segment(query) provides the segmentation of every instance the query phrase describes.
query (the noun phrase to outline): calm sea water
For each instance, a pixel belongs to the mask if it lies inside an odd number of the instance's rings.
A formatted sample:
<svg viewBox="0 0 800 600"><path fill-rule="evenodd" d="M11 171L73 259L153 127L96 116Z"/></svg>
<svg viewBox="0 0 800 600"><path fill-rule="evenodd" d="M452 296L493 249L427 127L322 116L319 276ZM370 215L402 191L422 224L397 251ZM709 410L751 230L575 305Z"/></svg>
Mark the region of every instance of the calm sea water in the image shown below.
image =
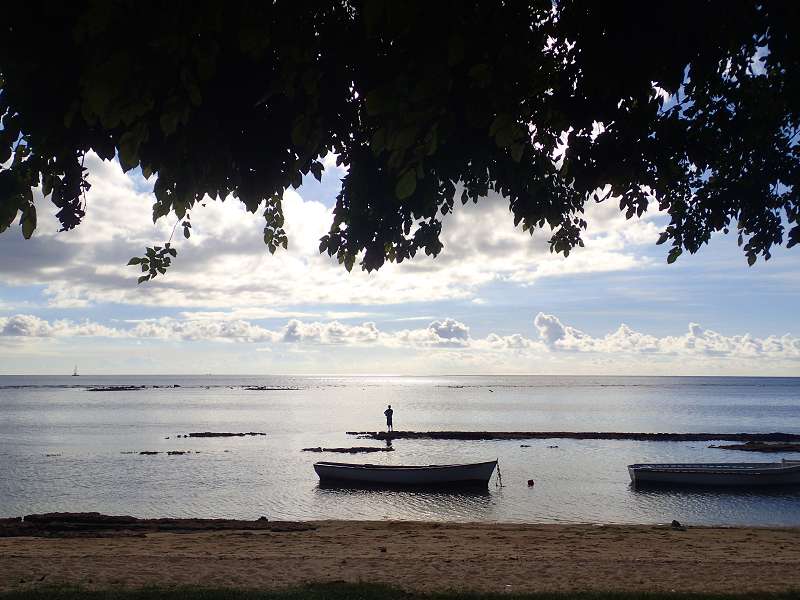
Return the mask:
<svg viewBox="0 0 800 600"><path fill-rule="evenodd" d="M793 457L787 454L760 456L708 448L709 443L555 440L525 441L394 441L395 452L361 456L313 454L300 451L307 446L380 445L375 441L353 439L345 431L381 429L385 404L393 404L396 429L425 430L515 430L725 432L800 432L800 378L460 377L28 377L0 376L0 517L47 511L90 511L146 517L175 516L293 519L401 519L459 521L653 523L675 519L692 524L800 525L800 489L784 489L757 492L637 491L630 486L626 465L633 462L770 461ZM491 486L484 493L331 490L320 488L311 464L317 460L403 464L424 464L489 460L499 458L504 487ZM263 431L267 437L178 439L177 434L204 431ZM97 385L181 386L122 392L91 392L87 388ZM143 451L192 450L194 454L141 456ZM245 386L297 387L280 391L252 391Z"/></svg>

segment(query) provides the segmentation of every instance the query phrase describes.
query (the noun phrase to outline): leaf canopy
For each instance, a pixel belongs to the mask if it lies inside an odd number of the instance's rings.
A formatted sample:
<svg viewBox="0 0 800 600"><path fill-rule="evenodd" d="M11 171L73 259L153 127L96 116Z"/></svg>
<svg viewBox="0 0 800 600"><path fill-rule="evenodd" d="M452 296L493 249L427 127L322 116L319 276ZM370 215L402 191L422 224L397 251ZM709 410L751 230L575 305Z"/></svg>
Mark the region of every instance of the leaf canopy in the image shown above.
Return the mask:
<svg viewBox="0 0 800 600"><path fill-rule="evenodd" d="M666 260L673 263L683 251L696 252L716 232L735 228L749 264L785 241L790 248L800 240L800 43L800 4L786 1L560 1L361 0L198 3L83 0L69 3L34 0L7 5L0 45L0 232L18 220L27 239L37 226L32 189L40 185L65 231L78 226L85 213L84 193L90 186L82 158L89 151L155 178L153 221L173 214L189 237L191 208L205 198L237 197L251 212L264 212L264 241L271 252L287 244L281 202L284 189L299 186L305 173L322 178L322 157L334 152L349 167L336 200L333 221L319 248L349 268L377 269L387 260L401 262L421 251L438 255L442 219L460 202L476 202L493 190L507 199L514 224L532 233L548 225L551 250L567 255L581 241L586 203L614 200L629 219L656 207L669 213L669 222L657 243L671 243ZM138 263L146 273L139 281L164 273L175 253L152 249Z"/></svg>

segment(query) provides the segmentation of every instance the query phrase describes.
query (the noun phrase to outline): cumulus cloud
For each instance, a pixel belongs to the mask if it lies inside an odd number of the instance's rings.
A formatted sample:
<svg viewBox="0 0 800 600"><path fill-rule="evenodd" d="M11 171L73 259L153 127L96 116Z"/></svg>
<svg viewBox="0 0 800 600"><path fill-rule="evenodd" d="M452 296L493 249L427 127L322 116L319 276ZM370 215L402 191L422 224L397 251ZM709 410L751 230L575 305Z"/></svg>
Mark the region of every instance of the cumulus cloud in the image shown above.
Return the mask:
<svg viewBox="0 0 800 600"><path fill-rule="evenodd" d="M491 332L481 343L491 349L524 350L537 349L541 349L542 343L527 338L521 334L514 334L506 336L501 336Z"/></svg>
<svg viewBox="0 0 800 600"><path fill-rule="evenodd" d="M131 330L126 333L132 337L182 340L187 341L197 341L201 340L212 341L251 342L274 342L279 340L277 333L268 330L244 320L225 320L221 321L199 320L182 321L168 318L153 320L147 320L139 323Z"/></svg>
<svg viewBox="0 0 800 600"><path fill-rule="evenodd" d="M465 324L450 318L439 321L434 321L429 325L428 329L432 331L435 335L442 339L465 340L469 339L469 329Z"/></svg>
<svg viewBox="0 0 800 600"><path fill-rule="evenodd" d="M8 337L118 337L122 334L116 330L90 321L76 322L65 320L57 320L52 323L33 315L18 314L11 317L0 317L0 336Z"/></svg>
<svg viewBox="0 0 800 600"><path fill-rule="evenodd" d="M440 347L465 347L469 345L470 341L469 329L465 324L450 318L432 321L427 328L402 330L393 334L389 341L396 345L408 345L431 348Z"/></svg>
<svg viewBox="0 0 800 600"><path fill-rule="evenodd" d="M336 321L325 323L317 322L305 323L295 319L288 322L280 337L282 341L292 343L308 342L322 344L368 344L378 341L380 334L375 324L371 322L353 326L345 325Z"/></svg>
<svg viewBox="0 0 800 600"><path fill-rule="evenodd" d="M789 334L759 338L748 334L727 336L691 323L683 334L660 336L639 332L624 324L604 335L594 336L562 322L557 316L539 313L533 321L530 335L525 332L491 333L475 337L465 323L451 318L434 319L425 326L397 330L368 321L357 324L328 321L290 319L283 324L269 327L243 319L193 319L165 318L117 323L112 327L90 321L48 320L24 314L0 318L0 365L26 355L47 369L48 357L69 355L96 356L108 372L125 372L132 352L143 358L158 354L159 344L181 344L181 356L193 357L183 366L182 371L215 369L221 361L263 369L277 366L291 372L391 372L420 373L621 374L758 374L795 375L800 364L800 338ZM213 350L203 344L218 344Z"/></svg>
<svg viewBox="0 0 800 600"><path fill-rule="evenodd" d="M490 333L484 337L472 337L467 324L451 318L433 320L425 327L392 331L382 330L373 322L347 324L336 321L305 321L291 318L282 328L270 329L244 319L177 319L171 318L149 319L129 323L130 327L109 327L92 321L46 320L33 315L20 314L9 317L0 317L0 338L68 338L93 337L165 340L191 342L198 341L300 346L327 345L387 348L415 348L421 350L443 350L540 356L548 354L573 354L588 353L610 357L651 356L710 358L740 358L747 359L770 358L800 361L800 338L789 334L760 338L747 334L726 336L691 322L683 335L659 337L636 331L624 324L606 335L597 337L565 324L557 316L539 312L533 321L539 339L532 339L521 333L505 335Z"/></svg>
<svg viewBox="0 0 800 600"><path fill-rule="evenodd" d="M706 329L695 323L690 323L687 332L682 335L658 337L636 331L623 323L616 330L601 337L594 337L563 323L555 316L539 312L535 317L534 324L543 343L553 351L587 352L614 355L646 354L683 355L714 357L735 357L744 358L771 357L793 359L800 359L800 338L787 334L780 336L772 335L765 338L757 338L748 334L728 336Z"/></svg>
<svg viewBox="0 0 800 600"><path fill-rule="evenodd" d="M73 232L60 233L50 205L38 195L40 224L32 240L25 241L12 230L0 237L0 252L16 259L0 264L0 272L6 285L42 285L50 307L83 307L104 303L171 306L201 312L229 306L234 297L240 311L268 306L278 313L281 307L328 304L335 298L337 304L373 305L474 298L477 290L492 281L501 280L527 285L541 278L577 273L633 269L648 262L636 253L637 246L655 241L658 232L650 217L627 221L611 203L589 206L586 248L578 249L567 259L549 252L547 231L539 231L534 238L513 226L507 202L496 195L462 206L444 220L442 238L445 248L437 259L421 255L400 265L388 264L377 273L347 272L332 258L318 253L319 240L332 222L332 209L322 202L307 200L291 189L284 194L284 211L290 248L269 256L262 241L263 222L235 201L209 202L192 210L193 234L189 240L174 240L179 253L171 272L144 286L136 286L134 269L124 266L130 256L141 253L144 246L168 240L174 222L164 218L154 227L147 207L154 201L147 183L124 174L116 162L104 162L91 153L86 160L93 188L87 193L89 208L83 224ZM317 311L301 311L284 317L315 317ZM341 176L340 168L325 176L334 179Z"/></svg>

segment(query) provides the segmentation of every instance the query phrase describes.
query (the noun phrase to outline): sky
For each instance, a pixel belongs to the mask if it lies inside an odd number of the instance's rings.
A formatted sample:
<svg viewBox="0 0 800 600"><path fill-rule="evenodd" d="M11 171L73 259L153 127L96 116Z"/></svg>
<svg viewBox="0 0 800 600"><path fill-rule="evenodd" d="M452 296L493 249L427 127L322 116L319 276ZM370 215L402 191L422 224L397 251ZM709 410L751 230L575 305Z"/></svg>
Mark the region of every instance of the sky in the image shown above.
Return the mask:
<svg viewBox="0 0 800 600"><path fill-rule="evenodd" d="M307 177L299 189L285 192L283 202L290 247L271 256L262 242L263 218L246 212L239 201L213 202L192 211L192 238L175 237L178 255L167 275L137 286L137 268L125 266L129 258L167 240L174 224L172 217L153 224L150 215L154 177L146 181L138 171L123 173L118 163L87 155L90 183L85 221L74 231L59 233L53 205L36 195L40 225L31 240L24 240L18 225L0 235L0 374L67 374L77 365L83 374L420 374L752 375L800 377L800 331L797 314L800 285L800 253L778 247L771 260L749 267L733 235L718 235L696 255L683 254L674 265L666 265L668 247L654 245L667 219L656 211L627 221L613 201L588 205L585 245L566 257L549 253L547 230L530 235L515 227L506 201L496 195L457 209L443 224L444 251L435 259L423 255L401 265L387 264L376 273L348 272L333 259L318 253L319 239L327 230L343 170L328 156L322 182Z"/></svg>

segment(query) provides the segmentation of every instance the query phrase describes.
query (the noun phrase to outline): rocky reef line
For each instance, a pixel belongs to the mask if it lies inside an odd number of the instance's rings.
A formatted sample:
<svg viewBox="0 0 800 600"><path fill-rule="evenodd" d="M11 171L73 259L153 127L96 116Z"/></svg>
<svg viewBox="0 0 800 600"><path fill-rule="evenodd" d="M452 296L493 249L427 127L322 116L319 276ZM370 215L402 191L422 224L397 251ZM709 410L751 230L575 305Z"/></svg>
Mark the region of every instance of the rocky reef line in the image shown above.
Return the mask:
<svg viewBox="0 0 800 600"><path fill-rule="evenodd" d="M777 432L769 433L683 433L657 432L581 432L547 431L512 432L472 431L434 431L422 432L412 431L370 432L366 431L358 432L351 431L345 433L364 439L387 440L413 439L456 440L472 441L489 440L573 439L586 440L622 440L645 441L726 441L749 442L800 442L800 434L794 434Z"/></svg>

